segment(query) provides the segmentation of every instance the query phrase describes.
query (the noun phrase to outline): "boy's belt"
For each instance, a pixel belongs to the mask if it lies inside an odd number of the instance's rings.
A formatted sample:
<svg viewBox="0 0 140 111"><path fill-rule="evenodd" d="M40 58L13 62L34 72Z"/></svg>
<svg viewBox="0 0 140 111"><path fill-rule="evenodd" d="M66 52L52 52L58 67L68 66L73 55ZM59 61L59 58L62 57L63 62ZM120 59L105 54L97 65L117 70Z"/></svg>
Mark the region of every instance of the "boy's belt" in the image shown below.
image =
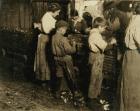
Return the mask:
<svg viewBox="0 0 140 111"><path fill-rule="evenodd" d="M126 48L126 50L140 50L138 48L134 49Z"/></svg>
<svg viewBox="0 0 140 111"><path fill-rule="evenodd" d="M65 57L67 55L54 55L54 57Z"/></svg>
<svg viewBox="0 0 140 111"><path fill-rule="evenodd" d="M98 54L97 53L103 54L103 52L99 51L98 52L94 52L90 50L91 54L92 53Z"/></svg>
<svg viewBox="0 0 140 111"><path fill-rule="evenodd" d="M67 55L63 56L54 56L55 61L56 60L60 60L65 59L71 57L70 55Z"/></svg>

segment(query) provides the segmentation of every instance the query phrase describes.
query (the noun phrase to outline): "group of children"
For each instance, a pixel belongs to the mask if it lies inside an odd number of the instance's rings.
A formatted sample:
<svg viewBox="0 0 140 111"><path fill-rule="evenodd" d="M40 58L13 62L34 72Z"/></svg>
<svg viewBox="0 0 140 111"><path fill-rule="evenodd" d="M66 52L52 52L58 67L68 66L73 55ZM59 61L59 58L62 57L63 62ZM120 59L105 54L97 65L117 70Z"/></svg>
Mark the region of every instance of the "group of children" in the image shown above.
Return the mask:
<svg viewBox="0 0 140 111"><path fill-rule="evenodd" d="M84 100L78 85L74 67L72 55L77 51L77 46L75 41L70 41L65 35L65 34L69 28L71 33L75 33L88 34L88 47L89 55L88 60L89 58L88 64L90 71L90 78L88 88L88 96L87 103L88 107L95 111L103 111L102 106L100 103L101 95L101 90L103 78L104 76L102 72L103 68L104 55L104 51L110 46L116 44L116 39L112 37L109 37L113 34L105 36L103 33L105 33L109 27L107 26L112 24L112 31L116 32L119 28L123 29L122 27L117 25L123 25L127 22L121 21L124 12L119 13L119 18L117 17L111 22L108 18L109 25L104 18L100 17L95 17L93 22L91 26L89 24L88 30L84 30L88 28L87 27L84 20L81 22L76 13L72 16L72 20L68 24L65 20L61 20L57 22L54 18L59 14L60 8L56 4L52 4L52 9L54 10L50 10L47 14L45 18L42 26L44 30L45 34L40 35L38 39L38 43L39 47L37 48L37 52L40 56L36 56L36 58L43 58L42 61L35 61L35 63L42 63L37 65L41 68L36 67L37 74L36 79L46 80L50 80L50 74L48 66L47 60L45 54L45 47L48 41L52 44L50 46L52 54L54 62L55 72L57 78L55 82L56 88L54 95L57 98L62 98L62 95L65 94L64 90L69 90L69 95L71 95L74 101L78 102L82 104ZM135 12L129 7L124 20L128 19L127 24L124 29L119 36L126 31L125 38L124 42L121 37L120 41L125 43L125 52L123 60L122 68L121 73L122 71L121 80L121 101L120 105L121 111L128 110L135 110L133 109L139 110L139 106L138 104L140 99L139 92L140 88L136 85L139 81L139 66L139 59L140 61L139 52L139 46L140 42L139 37L139 27L140 9L140 5L138 5L135 10ZM52 29L54 28L56 29L55 33L51 36L52 38L50 42L49 37L50 30L47 29ZM116 13L118 13L117 9L114 9L114 11L110 12L109 15L111 18L110 14L111 13L114 15L115 10L117 11ZM65 88L64 81L66 81L67 85ZM130 7L133 4L128 3ZM120 43L119 45L124 45ZM131 88L132 90L128 90ZM135 97L135 102L134 100Z"/></svg>
<svg viewBox="0 0 140 111"><path fill-rule="evenodd" d="M88 40L89 50L90 50L89 55L89 60L90 72L91 72L89 88L88 92L88 96L89 100L88 101L89 107L93 108L97 108L98 105L99 107L99 101L98 97L100 96L101 88L103 78L102 67L103 69L104 53L105 48L109 45L115 44L116 43L115 39L113 39L109 42L106 41L105 38L103 38L102 34L105 30L107 26L106 21L106 20L100 17L98 17L94 20L93 25L93 27L90 32ZM62 86L62 78L65 78L68 82L71 85L68 85L71 92L72 92L73 96L75 96L79 90L77 84L77 83L75 80L75 75L72 57L71 55L75 53L76 51L76 44L74 40L71 44L71 42L69 42L68 38L64 36L68 28L68 23L65 21L61 20L56 23L56 32L54 36L53 34L52 41L52 50L54 57L54 58L56 65L56 75L58 79L57 80L58 89L57 90L58 93L57 94L64 90Z"/></svg>
<svg viewBox="0 0 140 111"><path fill-rule="evenodd" d="M104 51L106 48L108 46L116 43L115 39L110 39L110 41L106 40L106 37L102 37L102 33L106 30L107 24L106 20L104 18L100 17L95 18L92 25L92 29L90 26L87 31L86 29L87 29L86 23L84 20L81 24L77 14L77 16L74 15L69 23L63 20L57 21L56 21L55 17L59 14L60 10L60 6L59 5L55 3L56 4L51 4L51 8L45 13L41 20L42 25L41 30L41 34L39 34L38 39L37 49L35 57L34 68L34 70L36 74L36 79L39 80L43 81L45 84L46 80L50 85L51 76L51 72L50 68L54 67L55 71L52 73L55 73L56 78L55 85L55 89L53 94L55 98L62 98L62 95L67 93L64 91L72 92L70 93L69 93L72 97L75 103L80 105L84 103L84 99L82 95L76 79L75 69L72 56L77 51L76 48L76 41L72 41L68 39L65 35L67 31L71 30L77 33L81 32L81 33L85 34L85 33L89 35L88 39L89 53L89 67L91 75L90 74L90 79L88 91L88 106L93 109L96 108L95 111L97 111L97 105L100 108L99 98L101 90L103 75L102 71L104 58ZM48 55L50 55L45 53L51 53L51 58L53 58L53 61L50 61ZM52 29L55 29L55 33L52 35L50 35ZM50 66L49 62L55 62ZM71 14L75 13L77 12L74 12ZM76 23L74 22L77 21ZM47 47L45 46L48 45Z"/></svg>

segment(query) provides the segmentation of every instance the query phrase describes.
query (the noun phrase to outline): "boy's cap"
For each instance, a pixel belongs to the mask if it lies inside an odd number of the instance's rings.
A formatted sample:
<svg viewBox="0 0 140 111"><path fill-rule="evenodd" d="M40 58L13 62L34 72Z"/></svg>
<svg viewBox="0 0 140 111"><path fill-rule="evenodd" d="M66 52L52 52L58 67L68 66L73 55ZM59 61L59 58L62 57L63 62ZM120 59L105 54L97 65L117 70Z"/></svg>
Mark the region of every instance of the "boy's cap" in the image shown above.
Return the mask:
<svg viewBox="0 0 140 111"><path fill-rule="evenodd" d="M68 27L68 23L66 21L62 20L58 21L56 24L56 28L64 27Z"/></svg>
<svg viewBox="0 0 140 111"><path fill-rule="evenodd" d="M106 26L107 25L107 21L103 18L102 17L99 17L95 18L95 19L93 23L93 27L95 27L95 28L99 26Z"/></svg>

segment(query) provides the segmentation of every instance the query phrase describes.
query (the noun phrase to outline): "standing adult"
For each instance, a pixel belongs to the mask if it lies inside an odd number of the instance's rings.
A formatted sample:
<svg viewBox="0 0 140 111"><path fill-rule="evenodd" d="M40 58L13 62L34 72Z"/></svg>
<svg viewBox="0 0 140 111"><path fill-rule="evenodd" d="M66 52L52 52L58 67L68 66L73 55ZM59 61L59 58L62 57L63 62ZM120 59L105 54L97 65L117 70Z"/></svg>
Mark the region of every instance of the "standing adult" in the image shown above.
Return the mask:
<svg viewBox="0 0 140 111"><path fill-rule="evenodd" d="M55 17L59 15L60 9L60 5L56 3L53 3L49 5L48 11L44 14L41 20L41 27L42 25L41 33L38 37L38 41L36 54L35 58L34 67L35 75L36 79L44 85L45 85L49 86L50 76L51 78L50 72L50 68L48 64L48 57L46 53L47 51L45 50L49 47L46 48L47 44L49 43L50 33L55 27L56 20Z"/></svg>
<svg viewBox="0 0 140 111"><path fill-rule="evenodd" d="M140 80L140 67L139 69L140 63L140 6L137 6L136 11L136 15L132 15L132 16L129 23L128 27L126 31L125 41L126 47L126 49L123 60L122 71L121 89L121 98L120 111L139 111L140 109L140 86L139 88Z"/></svg>

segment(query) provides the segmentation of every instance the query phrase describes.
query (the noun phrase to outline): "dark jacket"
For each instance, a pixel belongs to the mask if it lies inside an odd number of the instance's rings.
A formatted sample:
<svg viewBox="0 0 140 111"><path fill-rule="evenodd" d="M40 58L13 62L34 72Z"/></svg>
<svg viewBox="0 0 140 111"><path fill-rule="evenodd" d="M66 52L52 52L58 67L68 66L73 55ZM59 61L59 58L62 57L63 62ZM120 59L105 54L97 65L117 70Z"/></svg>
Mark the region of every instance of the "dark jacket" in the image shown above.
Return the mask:
<svg viewBox="0 0 140 111"><path fill-rule="evenodd" d="M62 35L57 33L52 37L52 51L54 56L61 57L68 55L70 55L76 52L76 47L71 45L68 39Z"/></svg>
<svg viewBox="0 0 140 111"><path fill-rule="evenodd" d="M83 19L80 21L78 21L74 26L74 22L71 18L69 21L69 33L78 33L85 34L86 32L87 27L88 28L86 21Z"/></svg>

